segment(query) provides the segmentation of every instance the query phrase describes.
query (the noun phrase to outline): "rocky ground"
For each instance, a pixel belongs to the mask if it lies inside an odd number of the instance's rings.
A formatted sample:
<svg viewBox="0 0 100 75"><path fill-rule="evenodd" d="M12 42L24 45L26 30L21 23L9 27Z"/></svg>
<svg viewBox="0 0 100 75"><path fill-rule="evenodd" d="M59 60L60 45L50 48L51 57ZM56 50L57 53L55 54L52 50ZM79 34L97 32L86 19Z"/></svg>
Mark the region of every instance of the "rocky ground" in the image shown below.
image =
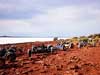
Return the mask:
<svg viewBox="0 0 100 75"><path fill-rule="evenodd" d="M5 68L0 68L0 75L100 75L100 47L90 47L88 48L80 48L82 49L75 48L67 51L63 51L59 50L56 52L52 54L48 53L50 54L43 53L45 54L34 54L32 55L32 59L29 59L27 55L25 54L18 57L16 62L15 63L11 63L7 64Z"/></svg>

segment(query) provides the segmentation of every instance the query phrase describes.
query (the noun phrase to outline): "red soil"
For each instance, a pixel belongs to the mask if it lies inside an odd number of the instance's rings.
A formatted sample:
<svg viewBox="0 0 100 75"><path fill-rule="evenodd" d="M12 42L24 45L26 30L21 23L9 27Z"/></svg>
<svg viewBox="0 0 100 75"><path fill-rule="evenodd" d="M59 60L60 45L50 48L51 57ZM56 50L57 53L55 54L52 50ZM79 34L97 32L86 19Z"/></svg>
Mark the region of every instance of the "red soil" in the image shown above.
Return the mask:
<svg viewBox="0 0 100 75"><path fill-rule="evenodd" d="M69 51L62 51L60 50L52 54L33 54L32 56L32 60L29 59L27 55L28 54L24 54L18 57L17 58L17 62L13 63L15 64L10 63L6 65L8 67L4 68L1 68L0 71L0 75L100 75L100 48L99 46L97 47L82 48L80 49L76 48L68 50ZM21 44L19 45L18 43L18 46L22 46L26 47L23 49L27 50L26 49L31 47L32 43L27 43L27 45L25 44Z"/></svg>

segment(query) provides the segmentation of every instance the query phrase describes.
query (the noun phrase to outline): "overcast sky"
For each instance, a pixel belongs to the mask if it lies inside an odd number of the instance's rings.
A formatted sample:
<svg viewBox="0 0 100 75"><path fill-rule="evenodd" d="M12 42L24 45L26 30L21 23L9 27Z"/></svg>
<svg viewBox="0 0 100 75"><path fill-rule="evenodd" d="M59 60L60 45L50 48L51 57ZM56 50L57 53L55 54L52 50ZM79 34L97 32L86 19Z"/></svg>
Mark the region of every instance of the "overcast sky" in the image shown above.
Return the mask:
<svg viewBox="0 0 100 75"><path fill-rule="evenodd" d="M4 35L13 36L23 36L27 37L27 36L39 38L44 37L56 37L54 36L63 37L68 37L75 36L86 35L96 33L100 33L100 0L0 0L0 36Z"/></svg>

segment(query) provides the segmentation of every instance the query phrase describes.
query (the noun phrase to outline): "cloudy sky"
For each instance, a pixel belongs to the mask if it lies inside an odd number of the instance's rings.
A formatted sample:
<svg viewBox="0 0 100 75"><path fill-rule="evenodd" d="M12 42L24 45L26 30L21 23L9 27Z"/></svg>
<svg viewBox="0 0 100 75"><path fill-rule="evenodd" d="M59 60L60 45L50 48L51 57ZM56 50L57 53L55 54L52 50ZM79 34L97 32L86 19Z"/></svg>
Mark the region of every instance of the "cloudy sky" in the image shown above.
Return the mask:
<svg viewBox="0 0 100 75"><path fill-rule="evenodd" d="M41 38L42 37L56 37L54 36L63 37L68 37L75 36L86 35L94 33L100 33L100 0L0 0L0 36L8 35L9 36L20 36Z"/></svg>

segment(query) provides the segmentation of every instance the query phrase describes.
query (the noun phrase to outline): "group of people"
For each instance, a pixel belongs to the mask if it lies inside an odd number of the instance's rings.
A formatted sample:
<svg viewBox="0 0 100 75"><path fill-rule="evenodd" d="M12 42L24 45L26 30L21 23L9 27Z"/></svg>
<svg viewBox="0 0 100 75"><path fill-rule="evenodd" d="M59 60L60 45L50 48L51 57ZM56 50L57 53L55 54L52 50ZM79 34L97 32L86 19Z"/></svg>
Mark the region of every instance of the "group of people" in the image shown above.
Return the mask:
<svg viewBox="0 0 100 75"><path fill-rule="evenodd" d="M15 62L18 55L18 52L22 53L22 48L18 48L14 45L9 45L11 46L1 46L0 49L0 66L4 65L8 62ZM6 63L6 61L7 61L7 62Z"/></svg>
<svg viewBox="0 0 100 75"><path fill-rule="evenodd" d="M7 59L12 62L16 60L16 47L12 46L10 47L4 47L0 48L0 59L2 59L7 60Z"/></svg>
<svg viewBox="0 0 100 75"><path fill-rule="evenodd" d="M61 43L63 44L59 43L58 44L54 46L50 44L46 45L42 43L41 46L38 46L32 45L32 48L27 50L29 52L27 52L29 57L31 57L33 53L52 53L58 50L67 50L74 47L74 44L71 42L67 43Z"/></svg>
<svg viewBox="0 0 100 75"><path fill-rule="evenodd" d="M87 45L87 47L90 46L91 47L95 47L97 43L98 42L92 39L87 40L89 41L79 40L78 44L78 48L86 47Z"/></svg>
<svg viewBox="0 0 100 75"><path fill-rule="evenodd" d="M65 50L65 51L70 49L73 48L75 47L73 46L77 46L77 48L80 48L88 46L95 47L97 43L94 39L88 39L90 40L85 41L87 40L79 40L77 44L78 45L73 45L75 44L71 41L64 42L58 43L56 43L58 44L54 46L50 44L49 43L46 47L45 44L40 45L42 46L37 46L37 48L34 44L31 49L28 49L28 56L31 57L32 53L38 53L43 52L41 53L47 52L51 52L52 53L56 50ZM100 45L100 40L99 43Z"/></svg>
<svg viewBox="0 0 100 75"><path fill-rule="evenodd" d="M58 43L55 45L50 44L46 45L43 43L39 46L32 45L32 47L27 50L27 54L29 58L31 57L34 52L34 54L37 53L52 53L56 51L57 50L65 50L65 51L70 49L73 48L75 47L73 46L75 46L73 42L71 41L72 42L68 42ZM23 53L22 48L20 48L18 49L16 46L10 45L12 46L6 47L0 47L0 60L4 60L2 61L10 60L8 61L12 62L16 61L17 53L16 51L20 50L19 51L21 52L19 53ZM91 46L95 47L96 46L96 42L92 40L90 40L90 42L85 41L81 40L79 41L78 42L77 47L80 48L87 46L87 45L91 44ZM100 40L99 43L100 45Z"/></svg>
<svg viewBox="0 0 100 75"><path fill-rule="evenodd" d="M30 56L34 53L50 53L48 52L53 53L54 49L55 48L51 45L50 44L46 46L46 45L42 43L40 46L38 46L32 45L32 48L27 50L29 51L27 52L29 57L32 57Z"/></svg>

